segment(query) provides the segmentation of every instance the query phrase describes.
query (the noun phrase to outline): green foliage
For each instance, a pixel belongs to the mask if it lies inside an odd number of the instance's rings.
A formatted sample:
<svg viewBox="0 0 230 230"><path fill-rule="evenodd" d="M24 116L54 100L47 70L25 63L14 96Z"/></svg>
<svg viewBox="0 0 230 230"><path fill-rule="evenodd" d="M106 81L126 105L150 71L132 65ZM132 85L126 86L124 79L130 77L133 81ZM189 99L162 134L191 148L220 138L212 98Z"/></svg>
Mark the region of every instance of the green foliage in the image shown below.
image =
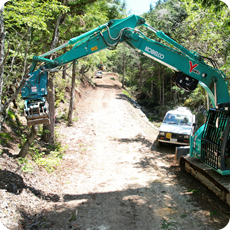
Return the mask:
<svg viewBox="0 0 230 230"><path fill-rule="evenodd" d="M72 214L71 219L70 217L69 222L77 220L76 219L76 215L74 214Z"/></svg>
<svg viewBox="0 0 230 230"><path fill-rule="evenodd" d="M20 140L21 143L17 146L20 148L24 145L27 140L27 136L25 134L21 134L21 142Z"/></svg>
<svg viewBox="0 0 230 230"><path fill-rule="evenodd" d="M6 133L2 133L1 131L0 136L0 144L4 143L8 143L9 140L13 140L13 138L9 135L11 134Z"/></svg>
<svg viewBox="0 0 230 230"><path fill-rule="evenodd" d="M128 98L133 99L132 93L133 92L129 89L126 90L128 91L124 90L121 92L126 95Z"/></svg>
<svg viewBox="0 0 230 230"><path fill-rule="evenodd" d="M200 4L200 0L194 2L193 0L183 0L183 6L189 14L184 24L185 33L186 37L185 36L184 43L185 47L191 50L195 50L199 53L204 56L211 57L218 62L221 67L224 63L225 56L229 46L229 39L230 32L228 23L229 21L229 10L225 7L220 10L216 11L216 7L213 1L210 1L210 4L205 4L204 3L205 7Z"/></svg>
<svg viewBox="0 0 230 230"><path fill-rule="evenodd" d="M28 172L26 173L30 172L33 172L33 167L29 162L27 157L23 158L19 157L21 158L18 158L18 163L21 167L21 170L24 172Z"/></svg>
<svg viewBox="0 0 230 230"><path fill-rule="evenodd" d="M200 190L196 189L187 189L188 192L200 194L202 192Z"/></svg>
<svg viewBox="0 0 230 230"><path fill-rule="evenodd" d="M57 77L54 79L54 83L56 87L55 88L55 107L58 107L60 103L61 102L65 103L67 102L65 96L66 88L69 84L70 83L66 80L61 78L62 77Z"/></svg>
<svg viewBox="0 0 230 230"><path fill-rule="evenodd" d="M198 87L189 95L188 99L185 100L184 105L184 106L189 107L192 111L197 112L199 107L200 106L205 104L206 97L205 92L205 91L199 84Z"/></svg>
<svg viewBox="0 0 230 230"><path fill-rule="evenodd" d="M208 214L211 215L219 215L217 210L213 210L215 211L212 211Z"/></svg>
<svg viewBox="0 0 230 230"><path fill-rule="evenodd" d="M60 164L62 158L66 150L67 146L62 146L62 142L56 141L54 145L49 146L49 151L45 148L41 148L37 142L35 140L29 149L29 151L28 155L24 158L19 158L18 161L19 165L21 165L21 170L24 172L32 172L34 167L33 165L35 164L46 169L48 173L52 173ZM22 138L20 148L26 141L26 135L22 134ZM55 132L55 136L57 139L59 135L57 131ZM5 134L2 134L2 136L0 132L0 136L9 137ZM39 132L42 132L41 127Z"/></svg>
<svg viewBox="0 0 230 230"><path fill-rule="evenodd" d="M214 12L219 12L223 10L223 9L227 9L228 7L225 3L219 0L211 0L213 1L207 0L194 0L195 4L197 1L197 3L201 3L203 7L213 7L214 5Z"/></svg>
<svg viewBox="0 0 230 230"><path fill-rule="evenodd" d="M16 116L14 112L12 110L8 110L8 115L11 119L15 121L16 120Z"/></svg>
<svg viewBox="0 0 230 230"><path fill-rule="evenodd" d="M57 143L55 146L53 151L49 151L51 152L47 155L44 151L42 151L37 147L34 145L33 144L30 148L30 154L32 158L33 161L39 166L44 167L47 171L48 173L52 173L60 164L60 162L67 147L62 147L61 143Z"/></svg>
<svg viewBox="0 0 230 230"><path fill-rule="evenodd" d="M162 229L171 229L171 228L175 229L176 225L176 223L174 222L170 222L169 220L165 220L164 218L161 228Z"/></svg>
<svg viewBox="0 0 230 230"><path fill-rule="evenodd" d="M23 1L11 0L11 1L6 4L5 3L4 11L5 25L7 29L7 30L11 28L14 29L23 27L26 28L31 27L36 30L42 30L49 31L48 28L48 21L54 19L55 14L59 14L62 12L67 12L67 8L61 4L58 0L53 0L41 1L31 0Z"/></svg>

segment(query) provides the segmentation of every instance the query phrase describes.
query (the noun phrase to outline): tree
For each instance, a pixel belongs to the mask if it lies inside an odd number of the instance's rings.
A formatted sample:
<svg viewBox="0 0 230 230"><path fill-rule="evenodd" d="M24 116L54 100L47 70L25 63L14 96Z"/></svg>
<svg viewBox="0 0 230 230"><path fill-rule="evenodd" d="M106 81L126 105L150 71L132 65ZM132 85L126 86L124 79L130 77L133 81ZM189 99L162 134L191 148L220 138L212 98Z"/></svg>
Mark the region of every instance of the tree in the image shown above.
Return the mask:
<svg viewBox="0 0 230 230"><path fill-rule="evenodd" d="M2 113L3 107L1 102L1 98L3 87L3 68L4 52L5 35L4 32L4 22L3 18L4 4L2 4L0 10L0 125L2 122ZM1 125L0 127L0 132L1 130Z"/></svg>
<svg viewBox="0 0 230 230"><path fill-rule="evenodd" d="M70 105L69 104L68 120L68 126L71 126L72 122L72 117L74 106L75 89L76 71L76 61L73 61L72 76L71 92Z"/></svg>
<svg viewBox="0 0 230 230"><path fill-rule="evenodd" d="M204 8L209 7L207 8L214 6L214 12L219 12L223 10L224 9L228 8L228 7L225 2L224 2L220 0L211 0L213 1L207 0L194 0L195 3L201 3Z"/></svg>
<svg viewBox="0 0 230 230"><path fill-rule="evenodd" d="M50 124L44 124L43 127L43 131L42 140L47 143L51 143L54 144L54 136L55 116L55 94L53 78L55 77L55 73L54 73L52 74L51 74L48 80L48 90L47 101L49 105L49 114ZM50 50L52 50L57 46L59 39L59 28L61 21L61 20L64 15L62 14L58 16L56 21L53 35L53 39L50 48Z"/></svg>

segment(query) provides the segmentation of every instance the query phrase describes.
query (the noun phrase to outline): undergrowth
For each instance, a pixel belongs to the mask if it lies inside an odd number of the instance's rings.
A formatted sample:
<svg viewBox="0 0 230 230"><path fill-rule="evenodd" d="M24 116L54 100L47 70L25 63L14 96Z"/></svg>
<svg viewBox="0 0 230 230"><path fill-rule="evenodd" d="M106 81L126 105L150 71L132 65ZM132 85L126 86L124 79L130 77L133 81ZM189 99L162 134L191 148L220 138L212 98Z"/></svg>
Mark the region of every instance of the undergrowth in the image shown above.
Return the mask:
<svg viewBox="0 0 230 230"><path fill-rule="evenodd" d="M37 165L37 166L45 168L48 173L51 173L55 171L58 167L64 154L67 147L68 146L62 146L61 142L57 141L56 141L54 145L49 145L42 148L40 144L39 145L39 141L35 140L29 149L28 155L24 158L20 158L19 157L18 162L23 172L33 172L34 170L34 166ZM59 134L56 129L55 132L55 139L58 140L59 136ZM26 142L26 138L23 134L22 137L22 145ZM38 137L42 134L38 133Z"/></svg>

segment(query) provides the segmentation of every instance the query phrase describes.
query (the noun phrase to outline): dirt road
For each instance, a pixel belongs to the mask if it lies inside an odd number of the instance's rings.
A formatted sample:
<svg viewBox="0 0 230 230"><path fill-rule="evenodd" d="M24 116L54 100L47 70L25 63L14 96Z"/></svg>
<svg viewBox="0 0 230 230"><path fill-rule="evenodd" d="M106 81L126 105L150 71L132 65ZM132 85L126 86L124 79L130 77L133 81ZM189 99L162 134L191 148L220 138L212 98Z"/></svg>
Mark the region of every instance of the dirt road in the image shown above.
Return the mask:
<svg viewBox="0 0 230 230"><path fill-rule="evenodd" d="M153 144L157 134L157 130L148 120L141 110L134 107L123 93L119 82L112 80L110 76L105 76L101 79L95 79L96 89L87 91L79 102L77 108L79 119L77 123L72 127L67 128L64 124L59 124L59 129L64 143L68 145L67 153L64 158L61 169L56 174L46 175L50 182L46 186L45 194L53 194L48 202L45 195L43 200L36 199L37 202L29 217L24 219L26 229L63 229L102 230L135 230L184 229L188 230L201 229L217 230L225 227L229 219L223 210L228 208L198 181L188 174L180 172L178 165L174 158L174 146L165 146L158 151ZM38 180L35 188L39 188Z"/></svg>
<svg viewBox="0 0 230 230"><path fill-rule="evenodd" d="M104 76L103 79L94 79L98 89L90 91L86 98L79 103L78 113L80 119L71 136L68 129L66 135L67 143L81 145L77 153L72 145L72 152L65 157L75 165L73 161L79 162L80 167L72 168L63 178L64 185L62 190L64 202L75 212L77 219L66 223L79 226L79 229L131 229L221 229L228 223L228 219L219 210L218 206L210 203L217 201L208 197L207 190L189 175L180 178L181 174L174 159L174 146L167 146L159 152L153 144L158 132L147 119L140 109L135 108L123 94L118 82L111 80L111 76Z"/></svg>

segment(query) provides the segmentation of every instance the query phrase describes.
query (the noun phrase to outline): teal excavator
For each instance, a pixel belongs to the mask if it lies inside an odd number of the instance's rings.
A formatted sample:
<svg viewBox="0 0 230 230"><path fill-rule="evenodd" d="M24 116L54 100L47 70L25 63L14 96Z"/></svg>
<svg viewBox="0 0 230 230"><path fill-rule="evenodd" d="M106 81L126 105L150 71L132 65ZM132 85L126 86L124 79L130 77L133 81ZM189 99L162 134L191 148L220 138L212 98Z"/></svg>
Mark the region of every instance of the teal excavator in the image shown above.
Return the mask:
<svg viewBox="0 0 230 230"><path fill-rule="evenodd" d="M126 42L129 46L152 59L174 70L175 71L174 82L177 86L187 91L193 91L199 83L206 91L213 108L209 109L205 124L199 128L196 132L190 139L190 145L187 151L189 154L185 156L182 154L180 158L180 167L191 173L205 184L222 199L230 205L230 106L228 88L228 82L223 72L218 69L216 63L210 58L201 56L197 52L188 50L160 31L147 24L144 19L136 15L132 15L124 19L116 20L111 20L107 23L96 28L77 37L71 39L66 43L46 53L39 56L34 56L30 71L29 76L21 92L22 97L25 101L24 109L28 126L49 123L49 113L48 104L46 100L47 92L48 73L51 72L59 71L61 66L72 63L74 61L107 48L115 48L119 43ZM138 26L143 26L155 33L157 37L167 42L170 46L165 45L149 38L136 28ZM68 46L72 46L72 49L56 58L52 60L46 57L53 53ZM39 62L45 63L36 69L36 67ZM207 60L212 65L208 65L205 61Z"/></svg>

